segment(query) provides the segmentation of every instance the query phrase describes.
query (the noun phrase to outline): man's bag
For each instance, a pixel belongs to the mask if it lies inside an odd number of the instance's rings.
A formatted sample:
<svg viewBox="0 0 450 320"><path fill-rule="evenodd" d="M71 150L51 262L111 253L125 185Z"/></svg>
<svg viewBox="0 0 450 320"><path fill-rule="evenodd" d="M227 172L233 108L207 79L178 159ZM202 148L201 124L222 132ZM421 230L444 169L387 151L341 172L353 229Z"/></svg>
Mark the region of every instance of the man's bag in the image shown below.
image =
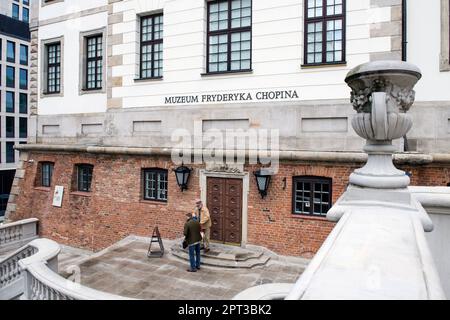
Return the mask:
<svg viewBox="0 0 450 320"><path fill-rule="evenodd" d="M185 250L188 246L186 239L184 239L182 243L183 250L184 248Z"/></svg>

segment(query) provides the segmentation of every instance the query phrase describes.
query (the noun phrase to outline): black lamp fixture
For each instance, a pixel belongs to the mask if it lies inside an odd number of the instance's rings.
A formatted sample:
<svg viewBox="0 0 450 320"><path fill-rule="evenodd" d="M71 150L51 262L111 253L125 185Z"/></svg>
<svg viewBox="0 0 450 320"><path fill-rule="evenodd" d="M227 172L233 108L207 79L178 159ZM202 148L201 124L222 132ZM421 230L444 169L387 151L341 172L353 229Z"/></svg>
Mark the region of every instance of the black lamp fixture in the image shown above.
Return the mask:
<svg viewBox="0 0 450 320"><path fill-rule="evenodd" d="M182 164L181 166L173 170L175 172L177 183L180 188L182 192L187 189L188 182L192 169L191 169L187 167Z"/></svg>
<svg viewBox="0 0 450 320"><path fill-rule="evenodd" d="M264 198L267 194L268 189L272 174L272 173L265 169L262 169L255 172L254 173L256 179L258 190L262 198Z"/></svg>

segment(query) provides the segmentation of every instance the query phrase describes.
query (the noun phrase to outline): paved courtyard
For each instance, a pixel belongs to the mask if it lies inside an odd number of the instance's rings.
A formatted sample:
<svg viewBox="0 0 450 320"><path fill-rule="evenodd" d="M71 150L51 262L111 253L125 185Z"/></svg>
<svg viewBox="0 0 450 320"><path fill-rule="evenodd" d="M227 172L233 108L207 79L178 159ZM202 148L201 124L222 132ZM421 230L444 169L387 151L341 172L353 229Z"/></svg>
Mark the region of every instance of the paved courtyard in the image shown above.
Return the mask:
<svg viewBox="0 0 450 320"><path fill-rule="evenodd" d="M231 269L203 266L201 270L196 273L187 273L188 262L175 257L170 254L170 242L166 246L166 255L162 258L147 258L148 242L134 239L93 255L79 251L72 252L72 248L64 248L60 260L60 271L64 272L65 268L78 260L81 272L81 283L92 288L133 298L170 300L183 299L193 300L230 299L244 289L261 284L277 282L282 283L294 283L303 271L305 266L304 260L296 259L272 259L264 266L251 269Z"/></svg>

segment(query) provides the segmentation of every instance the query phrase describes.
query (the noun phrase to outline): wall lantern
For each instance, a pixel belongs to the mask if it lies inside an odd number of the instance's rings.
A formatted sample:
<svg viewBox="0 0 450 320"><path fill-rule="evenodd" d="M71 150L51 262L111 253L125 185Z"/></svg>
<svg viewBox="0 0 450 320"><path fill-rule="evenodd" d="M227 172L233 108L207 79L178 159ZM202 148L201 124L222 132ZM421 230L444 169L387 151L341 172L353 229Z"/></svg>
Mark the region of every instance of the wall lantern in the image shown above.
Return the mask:
<svg viewBox="0 0 450 320"><path fill-rule="evenodd" d="M192 169L191 169L187 167L182 164L183 165L173 170L175 172L177 183L180 188L182 192L187 189L188 182Z"/></svg>
<svg viewBox="0 0 450 320"><path fill-rule="evenodd" d="M256 179L258 190L262 198L264 198L267 194L268 189L272 174L272 173L267 170L263 169L254 172Z"/></svg>

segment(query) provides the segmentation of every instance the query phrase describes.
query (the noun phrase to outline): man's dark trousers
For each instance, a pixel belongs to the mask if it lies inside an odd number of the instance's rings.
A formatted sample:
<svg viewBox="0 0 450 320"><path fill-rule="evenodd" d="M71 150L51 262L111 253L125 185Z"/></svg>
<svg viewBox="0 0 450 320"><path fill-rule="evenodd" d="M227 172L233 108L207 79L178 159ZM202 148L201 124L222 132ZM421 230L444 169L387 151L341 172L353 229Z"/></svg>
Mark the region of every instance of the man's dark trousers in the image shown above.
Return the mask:
<svg viewBox="0 0 450 320"><path fill-rule="evenodd" d="M200 268L200 243L199 243L189 246L189 251L190 267L193 271Z"/></svg>

